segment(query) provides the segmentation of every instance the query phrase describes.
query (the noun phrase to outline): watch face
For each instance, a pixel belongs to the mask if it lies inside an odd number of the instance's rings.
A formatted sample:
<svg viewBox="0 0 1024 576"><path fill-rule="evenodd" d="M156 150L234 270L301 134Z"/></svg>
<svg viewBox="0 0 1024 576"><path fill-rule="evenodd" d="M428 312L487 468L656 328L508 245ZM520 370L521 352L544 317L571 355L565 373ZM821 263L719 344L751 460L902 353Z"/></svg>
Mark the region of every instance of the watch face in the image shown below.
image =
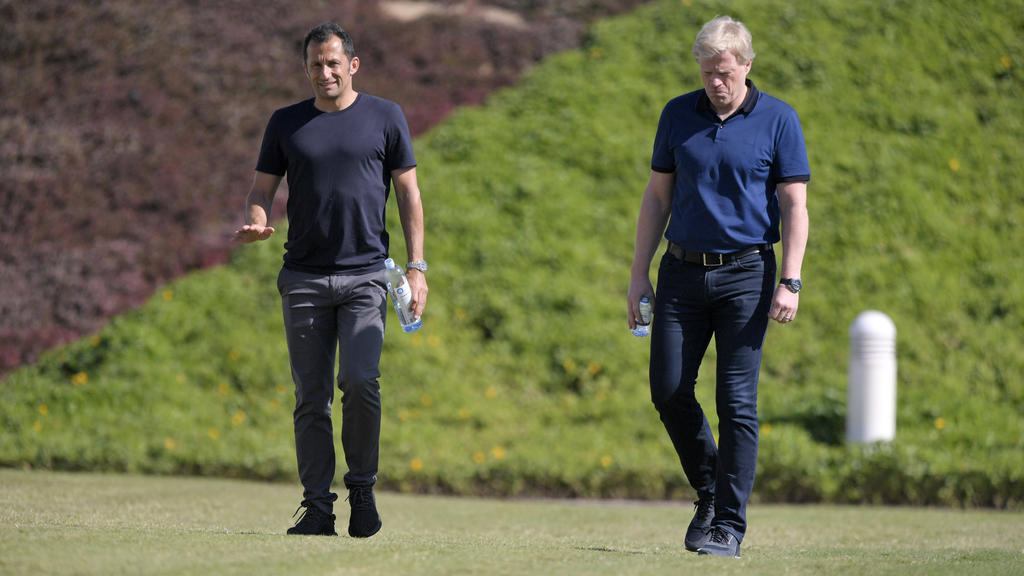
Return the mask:
<svg viewBox="0 0 1024 576"><path fill-rule="evenodd" d="M798 279L793 279L789 281L789 286L793 292L799 292L802 287L802 282Z"/></svg>

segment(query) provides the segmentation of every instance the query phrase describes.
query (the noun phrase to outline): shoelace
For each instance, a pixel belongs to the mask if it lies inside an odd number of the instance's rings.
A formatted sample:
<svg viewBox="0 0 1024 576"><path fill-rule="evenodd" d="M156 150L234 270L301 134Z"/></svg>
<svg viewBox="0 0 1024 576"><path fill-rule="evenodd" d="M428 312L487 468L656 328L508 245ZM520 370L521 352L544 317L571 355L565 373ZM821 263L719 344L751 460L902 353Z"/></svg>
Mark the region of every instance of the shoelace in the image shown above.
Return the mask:
<svg viewBox="0 0 1024 576"><path fill-rule="evenodd" d="M356 510L370 510L374 508L374 501L372 489L366 488L353 488L347 500L349 500L353 509Z"/></svg>
<svg viewBox="0 0 1024 576"><path fill-rule="evenodd" d="M712 528L710 533L709 542L713 542L719 544L728 544L729 540L729 533L723 529L719 528Z"/></svg>
<svg viewBox="0 0 1024 576"><path fill-rule="evenodd" d="M318 508L307 501L303 501L293 514L292 519L299 515L299 511L303 510L302 514L295 523L296 526L308 518L311 521L318 521L327 515Z"/></svg>
<svg viewBox="0 0 1024 576"><path fill-rule="evenodd" d="M705 498L694 502L694 506L697 513L702 516L706 515L713 511L714 507L714 498Z"/></svg>

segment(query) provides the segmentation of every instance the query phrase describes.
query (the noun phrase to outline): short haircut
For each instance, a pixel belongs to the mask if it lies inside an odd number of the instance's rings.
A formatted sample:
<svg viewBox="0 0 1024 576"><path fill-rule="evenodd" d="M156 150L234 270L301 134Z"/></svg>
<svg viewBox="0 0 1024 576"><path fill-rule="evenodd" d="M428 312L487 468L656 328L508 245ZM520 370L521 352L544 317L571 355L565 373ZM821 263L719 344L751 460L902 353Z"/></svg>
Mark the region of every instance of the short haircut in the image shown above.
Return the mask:
<svg viewBox="0 0 1024 576"><path fill-rule="evenodd" d="M697 35L692 49L694 57L698 61L709 59L726 52L732 52L739 64L745 64L753 59L755 55L752 46L752 37L750 32L741 22L734 20L728 16L720 16L706 23Z"/></svg>
<svg viewBox="0 0 1024 576"><path fill-rule="evenodd" d="M308 48L309 44L314 43L321 44L329 41L332 36L337 37L341 40L346 57L350 60L354 58L356 54L353 40L349 33L335 22L323 22L310 30L305 37L302 50L302 56L304 63L308 57Z"/></svg>

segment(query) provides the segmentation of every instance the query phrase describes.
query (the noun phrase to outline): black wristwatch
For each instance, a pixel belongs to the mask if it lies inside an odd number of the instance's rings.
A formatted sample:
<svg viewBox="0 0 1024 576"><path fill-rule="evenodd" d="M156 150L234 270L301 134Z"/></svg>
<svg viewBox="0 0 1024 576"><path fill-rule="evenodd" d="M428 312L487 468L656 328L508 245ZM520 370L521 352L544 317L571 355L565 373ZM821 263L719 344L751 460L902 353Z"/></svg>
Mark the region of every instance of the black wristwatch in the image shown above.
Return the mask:
<svg viewBox="0 0 1024 576"><path fill-rule="evenodd" d="M782 278L779 283L785 286L793 293L799 293L802 287L802 281L798 278Z"/></svg>

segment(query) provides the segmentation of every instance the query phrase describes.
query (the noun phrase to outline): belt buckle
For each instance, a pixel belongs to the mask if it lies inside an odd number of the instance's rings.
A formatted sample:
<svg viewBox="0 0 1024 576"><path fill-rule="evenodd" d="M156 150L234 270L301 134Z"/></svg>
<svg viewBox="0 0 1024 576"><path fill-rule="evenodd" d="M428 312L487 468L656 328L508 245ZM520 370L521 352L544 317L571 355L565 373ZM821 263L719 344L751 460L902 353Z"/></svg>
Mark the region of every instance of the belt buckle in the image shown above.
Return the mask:
<svg viewBox="0 0 1024 576"><path fill-rule="evenodd" d="M722 266L724 263L722 254L714 254L702 253L701 258L703 266L708 267L713 267ZM708 257L712 256L717 258L717 262L713 261L709 262Z"/></svg>

